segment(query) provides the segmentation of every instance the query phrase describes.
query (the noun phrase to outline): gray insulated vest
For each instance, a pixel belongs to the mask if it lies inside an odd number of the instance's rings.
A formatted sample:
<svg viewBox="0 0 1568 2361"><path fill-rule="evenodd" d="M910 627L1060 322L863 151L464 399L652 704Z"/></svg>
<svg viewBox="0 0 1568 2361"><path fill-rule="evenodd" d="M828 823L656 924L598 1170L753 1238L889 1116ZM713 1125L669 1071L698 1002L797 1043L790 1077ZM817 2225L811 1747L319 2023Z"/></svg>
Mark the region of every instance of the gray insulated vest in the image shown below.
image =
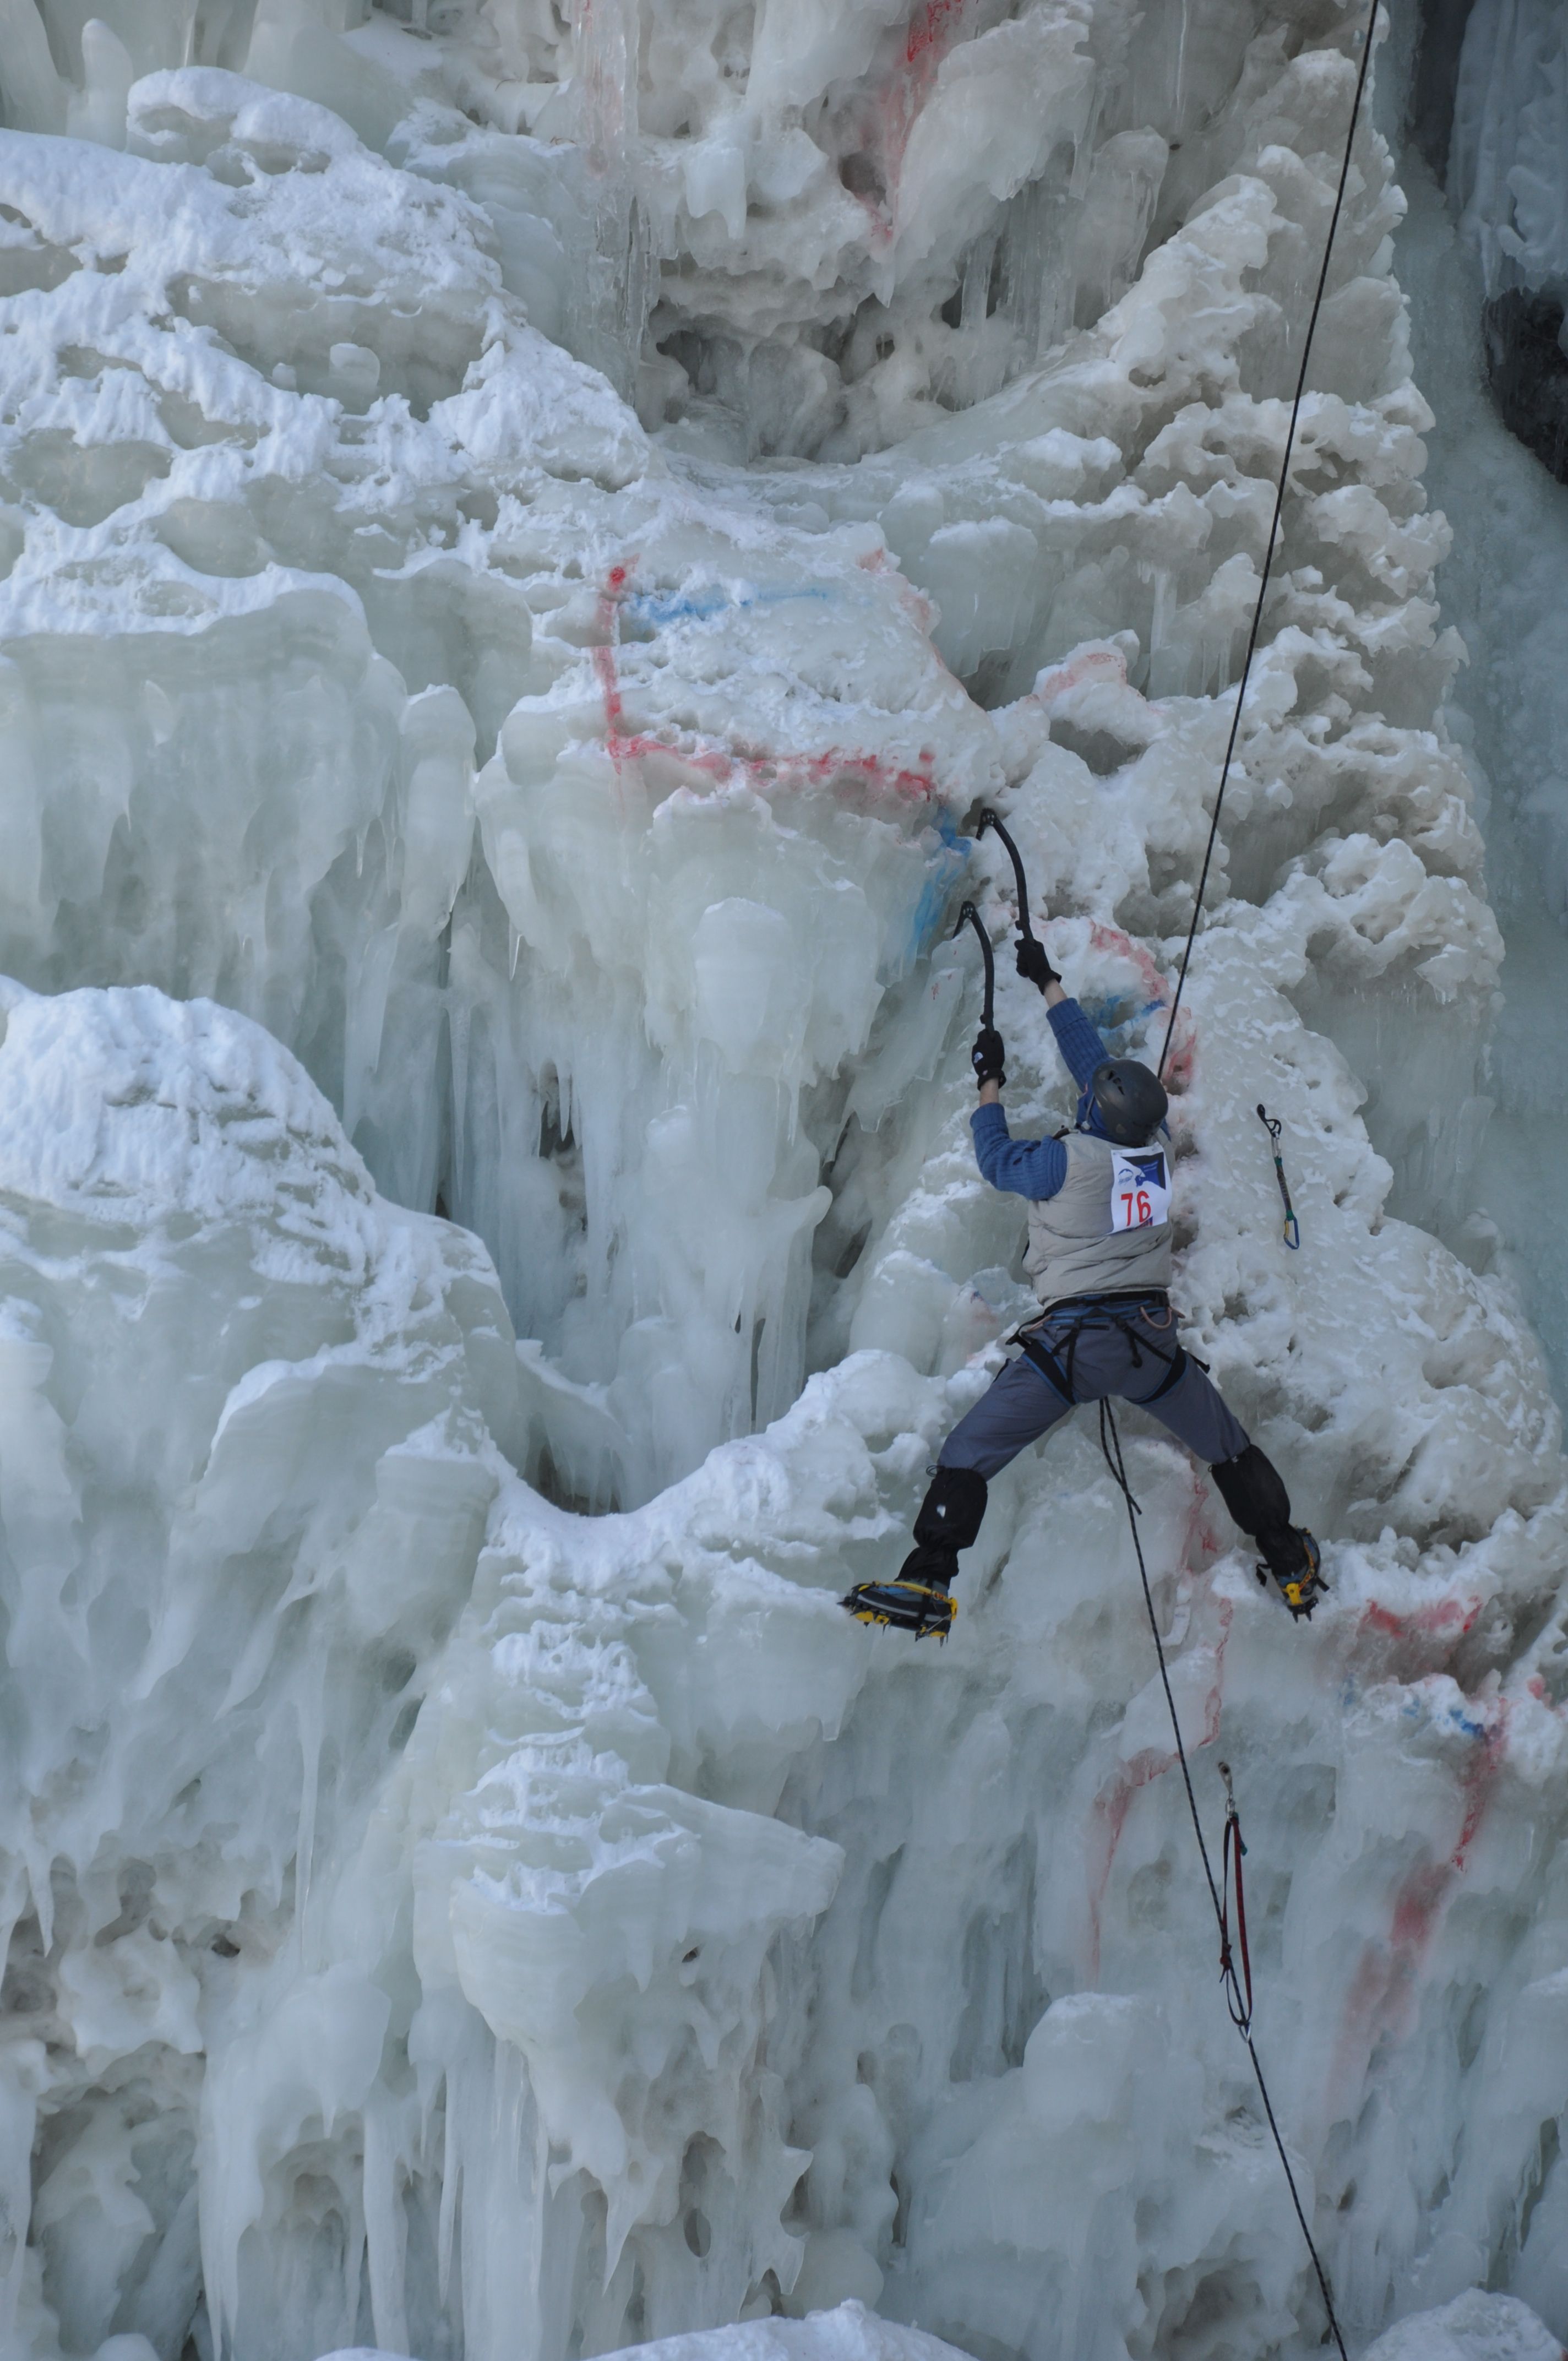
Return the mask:
<svg viewBox="0 0 1568 2361"><path fill-rule="evenodd" d="M1083 1293L1168 1288L1172 1261L1171 1224L1168 1222L1121 1231L1113 1230L1112 1191L1113 1147L1091 1134L1072 1133L1065 1141L1068 1171L1062 1188L1052 1198L1029 1202L1025 1270L1043 1306Z"/></svg>

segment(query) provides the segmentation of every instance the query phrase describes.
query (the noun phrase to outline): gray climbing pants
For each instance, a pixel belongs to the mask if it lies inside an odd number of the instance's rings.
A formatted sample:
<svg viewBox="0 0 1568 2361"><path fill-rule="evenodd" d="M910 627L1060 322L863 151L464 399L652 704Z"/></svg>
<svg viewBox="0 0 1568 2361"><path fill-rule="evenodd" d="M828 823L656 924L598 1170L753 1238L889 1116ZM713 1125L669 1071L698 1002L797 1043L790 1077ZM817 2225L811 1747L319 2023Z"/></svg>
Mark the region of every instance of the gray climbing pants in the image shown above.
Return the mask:
<svg viewBox="0 0 1568 2361"><path fill-rule="evenodd" d="M1111 1395L1145 1406L1185 1445L1210 1466L1234 1458L1248 1446L1248 1435L1203 1370L1189 1356L1174 1384L1168 1383L1177 1346L1177 1315L1167 1303L1116 1304L1109 1325L1105 1311L1087 1312L1083 1303L1057 1307L1029 1332L1071 1382L1071 1400L1027 1356L1008 1363L981 1399L950 1432L938 1455L939 1466L973 1470L989 1480L1079 1404Z"/></svg>

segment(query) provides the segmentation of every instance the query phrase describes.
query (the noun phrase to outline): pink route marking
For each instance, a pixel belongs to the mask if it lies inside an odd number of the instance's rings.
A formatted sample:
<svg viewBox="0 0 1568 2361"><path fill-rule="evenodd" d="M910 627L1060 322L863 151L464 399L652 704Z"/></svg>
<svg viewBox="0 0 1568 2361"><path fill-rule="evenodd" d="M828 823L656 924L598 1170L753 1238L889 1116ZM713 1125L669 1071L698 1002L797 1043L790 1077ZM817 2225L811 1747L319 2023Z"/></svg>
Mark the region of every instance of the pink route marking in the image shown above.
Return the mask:
<svg viewBox="0 0 1568 2361"><path fill-rule="evenodd" d="M1091 945L1098 951L1118 953L1133 962L1145 991L1147 1003L1163 1008L1168 1005L1168 987L1146 948L1120 929L1095 920L1090 928ZM1186 1003L1179 1013L1174 1044L1166 1070L1174 1084L1183 1089L1190 1083L1196 1048L1196 1027Z"/></svg>
<svg viewBox="0 0 1568 2361"><path fill-rule="evenodd" d="M1089 1880L1090 1934L1087 1987L1097 1988L1100 1977L1103 1903L1116 1850L1135 1794L1170 1768L1178 1760L1174 1752L1147 1749L1121 1765L1097 1794L1091 1809L1086 1848Z"/></svg>
<svg viewBox="0 0 1568 2361"><path fill-rule="evenodd" d="M865 192L854 192L867 214L875 242L885 245L894 236L902 169L910 134L934 83L939 65L957 37L968 0L926 0L911 17L898 70L875 96L865 144L877 159L883 193L880 201Z"/></svg>
<svg viewBox="0 0 1568 2361"><path fill-rule="evenodd" d="M957 20L961 15L967 0L928 0L911 23L905 47L905 63L912 66L931 50L945 33L955 28Z"/></svg>
<svg viewBox="0 0 1568 2361"><path fill-rule="evenodd" d="M1420 1864L1408 1873L1395 1899L1387 1941L1365 1947L1348 1993L1327 2085L1331 2108L1337 2093L1361 2079L1381 2037L1402 2039L1413 2022L1421 1973L1441 1922L1466 1870L1473 1843L1482 1825L1502 1768L1509 1715L1508 1700L1498 1698L1458 1783L1464 1807L1457 1839L1446 1857Z"/></svg>
<svg viewBox="0 0 1568 2361"><path fill-rule="evenodd" d="M1081 653L1065 664L1052 669L1030 694L1036 701L1047 706L1069 690L1101 674L1106 675L1115 683L1126 686L1126 668L1124 656L1118 649L1096 649Z"/></svg>
<svg viewBox="0 0 1568 2361"><path fill-rule="evenodd" d="M1370 1632L1406 1641L1420 1638L1458 1639L1468 1633L1476 1620L1482 1603L1477 1595L1461 1598L1451 1597L1401 1616L1375 1601L1364 1610L1356 1633L1358 1639Z"/></svg>
<svg viewBox="0 0 1568 2361"><path fill-rule="evenodd" d="M1103 1904L1115 1856L1135 1795L1179 1763L1173 1744L1169 1749L1148 1748L1115 1767L1096 1795L1091 1808L1085 1844L1090 1918L1088 1986L1097 1988L1100 1972ZM1204 1748L1218 1741L1223 1700L1224 1658L1234 1611L1231 1600L1218 1600L1219 1635L1213 1645L1213 1676L1205 1699L1202 1730L1195 1740L1184 1730L1191 1749ZM1184 1559L1196 1548L1212 1558L1217 1548L1217 1539L1206 1516L1207 1498L1204 1487L1193 1474Z"/></svg>
<svg viewBox="0 0 1568 2361"><path fill-rule="evenodd" d="M626 763L660 756L697 770L722 785L740 778L760 795L771 788L860 784L870 797L893 796L913 803L937 800L934 750L922 748L917 757L920 768L891 765L874 752L831 748L809 756L773 753L763 748L703 746L627 729L618 666L619 609L635 563L634 559L610 568L598 599L598 620L602 637L588 652L604 702L607 750L619 774Z"/></svg>

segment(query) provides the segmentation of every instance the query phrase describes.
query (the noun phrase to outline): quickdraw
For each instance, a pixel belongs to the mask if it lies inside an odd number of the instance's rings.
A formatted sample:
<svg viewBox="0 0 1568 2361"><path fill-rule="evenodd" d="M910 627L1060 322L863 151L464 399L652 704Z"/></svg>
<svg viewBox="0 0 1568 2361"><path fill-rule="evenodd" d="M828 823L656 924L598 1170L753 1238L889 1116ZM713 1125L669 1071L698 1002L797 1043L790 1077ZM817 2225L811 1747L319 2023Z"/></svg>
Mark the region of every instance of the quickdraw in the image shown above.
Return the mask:
<svg viewBox="0 0 1568 2361"><path fill-rule="evenodd" d="M1247 1934L1242 1862L1247 1850L1242 1837L1231 1768L1224 1761L1217 1765L1227 1793L1222 1861L1221 1973L1225 1984L1227 2004L1234 2023L1244 2034L1249 2029L1253 2012L1253 1985ZM1242 1971L1239 1981L1230 1938L1230 1906L1233 1891L1234 1895L1237 1946Z"/></svg>
<svg viewBox="0 0 1568 2361"><path fill-rule="evenodd" d="M1299 1223L1293 1208L1280 1153L1279 1143L1283 1126L1281 1120L1270 1117L1263 1103L1257 1103L1256 1113L1269 1135L1272 1157L1278 1187L1284 1208L1284 1244L1292 1250L1299 1250L1300 1243Z"/></svg>

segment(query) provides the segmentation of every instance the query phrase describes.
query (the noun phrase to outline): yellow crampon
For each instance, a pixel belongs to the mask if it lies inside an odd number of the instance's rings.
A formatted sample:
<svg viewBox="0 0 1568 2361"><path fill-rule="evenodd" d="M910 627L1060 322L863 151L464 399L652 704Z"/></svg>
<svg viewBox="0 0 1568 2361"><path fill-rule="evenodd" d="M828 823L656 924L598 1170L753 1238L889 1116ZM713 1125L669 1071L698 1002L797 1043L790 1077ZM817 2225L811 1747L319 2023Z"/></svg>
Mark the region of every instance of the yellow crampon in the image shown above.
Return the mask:
<svg viewBox="0 0 1568 2361"><path fill-rule="evenodd" d="M1276 1574L1273 1577L1292 1617L1297 1620L1309 1620L1320 1600L1328 1596L1328 1587L1321 1574L1321 1552L1315 1539L1302 1529L1297 1527L1296 1532L1305 1549L1309 1564L1300 1571L1286 1577ZM1256 1569L1259 1581L1266 1585L1270 1570L1260 1565Z"/></svg>
<svg viewBox="0 0 1568 2361"><path fill-rule="evenodd" d="M839 1603L856 1620L867 1624L910 1631L916 1640L933 1633L945 1642L957 1610L949 1595L945 1590L922 1585L896 1581L882 1584L871 1583L857 1585Z"/></svg>

